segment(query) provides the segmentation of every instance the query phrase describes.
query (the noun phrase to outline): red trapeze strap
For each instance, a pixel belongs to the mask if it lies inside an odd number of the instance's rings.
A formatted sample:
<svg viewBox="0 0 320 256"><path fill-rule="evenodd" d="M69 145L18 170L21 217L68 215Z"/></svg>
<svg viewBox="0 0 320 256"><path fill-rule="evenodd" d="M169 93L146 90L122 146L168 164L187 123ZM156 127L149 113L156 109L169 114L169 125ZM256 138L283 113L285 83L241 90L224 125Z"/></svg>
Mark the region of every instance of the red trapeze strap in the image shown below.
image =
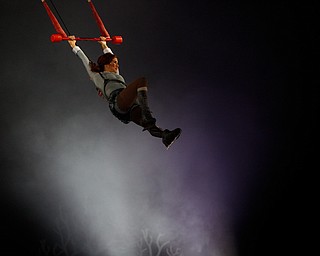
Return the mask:
<svg viewBox="0 0 320 256"><path fill-rule="evenodd" d="M45 1L46 0L41 0L44 6L53 25L55 29L58 34L54 34L50 36L51 42L60 42L64 40L70 40L70 39L59 23L57 19ZM89 0L88 1L91 7L96 20L101 32L102 36L106 37L106 41L110 41L114 44L120 44L124 41L123 40L121 36L115 36L111 37L105 28L102 21L99 16L91 1ZM76 37L75 40L92 41L99 41L102 39L98 38L84 38Z"/></svg>
<svg viewBox="0 0 320 256"><path fill-rule="evenodd" d="M98 13L91 0L88 0L88 2L89 4L96 21L97 25L98 24L100 31L101 35L105 37L110 38L110 36L103 23Z"/></svg>
<svg viewBox="0 0 320 256"><path fill-rule="evenodd" d="M57 33L58 33L64 37L64 38L68 37L66 33L62 28L58 21L54 15L45 1L46 0L41 0L45 8L52 23Z"/></svg>

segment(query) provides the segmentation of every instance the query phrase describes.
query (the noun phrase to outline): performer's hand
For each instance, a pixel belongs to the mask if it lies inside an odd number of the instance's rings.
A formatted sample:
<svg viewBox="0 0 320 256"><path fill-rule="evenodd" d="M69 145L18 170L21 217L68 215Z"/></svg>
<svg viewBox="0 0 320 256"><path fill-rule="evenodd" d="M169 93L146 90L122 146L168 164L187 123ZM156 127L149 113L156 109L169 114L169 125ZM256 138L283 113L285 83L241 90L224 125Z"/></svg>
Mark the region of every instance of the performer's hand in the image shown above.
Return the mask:
<svg viewBox="0 0 320 256"><path fill-rule="evenodd" d="M76 44L75 36L69 36L70 41L69 39L68 42L71 47L72 48L73 48L77 45Z"/></svg>
<svg viewBox="0 0 320 256"><path fill-rule="evenodd" d="M107 47L106 37L100 36L100 38L101 40L97 42L101 45L102 49L106 49L108 46Z"/></svg>

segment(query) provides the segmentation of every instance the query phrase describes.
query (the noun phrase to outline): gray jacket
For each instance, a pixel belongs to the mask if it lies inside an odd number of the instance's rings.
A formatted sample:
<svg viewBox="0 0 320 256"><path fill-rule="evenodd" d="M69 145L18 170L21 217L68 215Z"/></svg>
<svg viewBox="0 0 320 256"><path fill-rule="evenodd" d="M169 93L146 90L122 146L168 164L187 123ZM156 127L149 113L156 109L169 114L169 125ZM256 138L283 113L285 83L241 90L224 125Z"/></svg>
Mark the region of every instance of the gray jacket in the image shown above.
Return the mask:
<svg viewBox="0 0 320 256"><path fill-rule="evenodd" d="M125 81L123 77L118 73L106 72L108 71L101 72L102 76L107 80L111 80L107 83L106 89L104 84L104 80L99 73L93 72L91 71L90 64L89 66L90 61L83 51L81 49L79 46L75 46L72 50L81 60L83 63L90 78L93 82L96 88L101 91L104 95L105 98L108 99L110 95L113 91L118 89L125 88ZM107 48L102 52L107 53L113 53L111 49Z"/></svg>

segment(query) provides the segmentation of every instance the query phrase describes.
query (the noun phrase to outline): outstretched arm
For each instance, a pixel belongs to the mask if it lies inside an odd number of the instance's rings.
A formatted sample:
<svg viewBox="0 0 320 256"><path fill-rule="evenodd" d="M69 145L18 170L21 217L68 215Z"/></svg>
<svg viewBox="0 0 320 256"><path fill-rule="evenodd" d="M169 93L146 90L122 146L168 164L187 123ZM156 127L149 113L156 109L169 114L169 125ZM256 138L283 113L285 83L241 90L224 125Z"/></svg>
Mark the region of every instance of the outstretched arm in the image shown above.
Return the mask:
<svg viewBox="0 0 320 256"><path fill-rule="evenodd" d="M90 60L89 59L81 49L80 47L76 45L76 43L75 36L69 36L70 40L68 40L69 45L71 46L72 50L81 60L82 61L85 68L91 79L93 79L94 74L91 70L90 64Z"/></svg>
<svg viewBox="0 0 320 256"><path fill-rule="evenodd" d="M98 41L101 46L103 50L103 52L104 54L109 53L114 54L111 49L112 48L109 48L107 44L106 37L100 36L100 39L102 40ZM117 73L119 76L119 69L118 67Z"/></svg>
<svg viewBox="0 0 320 256"><path fill-rule="evenodd" d="M100 39L102 40L98 41L102 48L104 54L105 53L109 53L113 54L112 50L108 47L106 39L106 37L100 36Z"/></svg>

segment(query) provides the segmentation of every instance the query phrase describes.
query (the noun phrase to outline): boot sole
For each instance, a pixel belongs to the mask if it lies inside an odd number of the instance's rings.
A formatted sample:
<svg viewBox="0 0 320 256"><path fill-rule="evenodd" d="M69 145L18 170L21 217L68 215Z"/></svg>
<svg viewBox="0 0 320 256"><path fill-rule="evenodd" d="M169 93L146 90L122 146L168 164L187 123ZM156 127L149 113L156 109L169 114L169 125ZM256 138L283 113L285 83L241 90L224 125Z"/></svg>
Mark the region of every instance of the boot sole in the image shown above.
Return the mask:
<svg viewBox="0 0 320 256"><path fill-rule="evenodd" d="M178 134L177 134L170 144L166 145L165 146L167 150L168 150L173 143L179 138L182 132L181 128Z"/></svg>

